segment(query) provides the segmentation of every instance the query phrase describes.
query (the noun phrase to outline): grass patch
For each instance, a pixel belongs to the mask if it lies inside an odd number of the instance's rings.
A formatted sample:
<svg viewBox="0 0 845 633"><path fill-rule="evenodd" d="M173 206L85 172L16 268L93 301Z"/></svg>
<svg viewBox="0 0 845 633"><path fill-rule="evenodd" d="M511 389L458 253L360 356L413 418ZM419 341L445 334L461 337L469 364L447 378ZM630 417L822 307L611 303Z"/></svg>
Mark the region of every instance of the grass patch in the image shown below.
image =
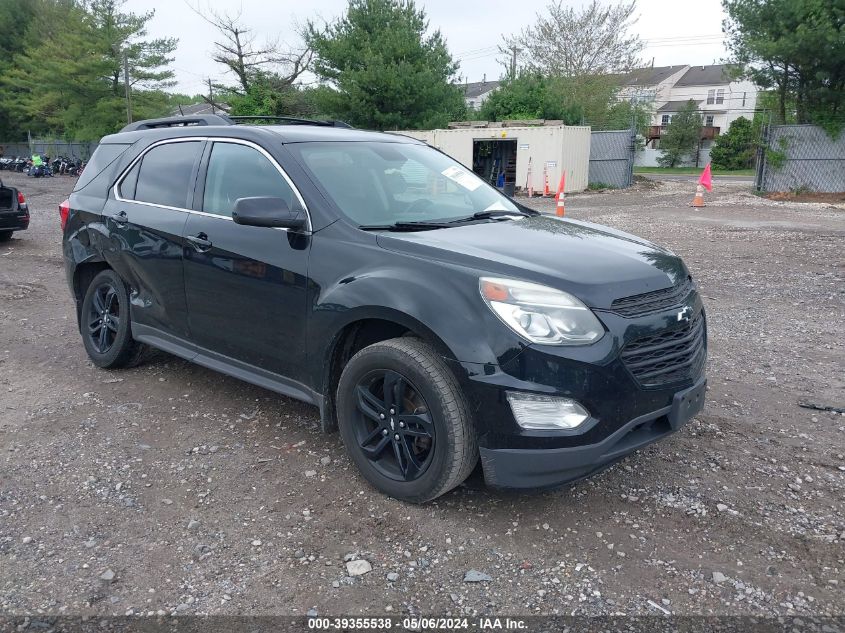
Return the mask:
<svg viewBox="0 0 845 633"><path fill-rule="evenodd" d="M656 167L634 166L634 174L674 174L687 175L700 174L704 168L686 167L665 168ZM715 176L722 175L745 176L753 176L755 173L753 169L737 170L721 170L713 169L711 173Z"/></svg>

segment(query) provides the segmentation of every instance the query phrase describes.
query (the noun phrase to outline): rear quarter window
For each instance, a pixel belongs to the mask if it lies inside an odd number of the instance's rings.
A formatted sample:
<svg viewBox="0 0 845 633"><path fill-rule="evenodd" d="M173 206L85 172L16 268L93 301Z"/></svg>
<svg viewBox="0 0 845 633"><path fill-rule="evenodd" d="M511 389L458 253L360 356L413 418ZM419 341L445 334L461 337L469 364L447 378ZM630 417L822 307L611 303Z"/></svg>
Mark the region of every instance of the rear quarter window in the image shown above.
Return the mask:
<svg viewBox="0 0 845 633"><path fill-rule="evenodd" d="M130 144L100 144L94 152L77 181L73 191L75 192L84 188L109 166L121 156L130 146Z"/></svg>

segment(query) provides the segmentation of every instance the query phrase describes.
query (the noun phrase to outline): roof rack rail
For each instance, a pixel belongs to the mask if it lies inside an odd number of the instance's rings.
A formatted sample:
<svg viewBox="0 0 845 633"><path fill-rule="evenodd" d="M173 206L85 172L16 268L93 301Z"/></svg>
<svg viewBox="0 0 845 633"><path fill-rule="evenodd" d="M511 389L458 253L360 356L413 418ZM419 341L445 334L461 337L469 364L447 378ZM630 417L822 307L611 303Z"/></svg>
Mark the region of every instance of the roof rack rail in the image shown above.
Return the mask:
<svg viewBox="0 0 845 633"><path fill-rule="evenodd" d="M122 128L120 132L127 132L170 127L195 126L233 125L233 121L228 116L212 114L205 115L187 116L170 117L137 121L129 124Z"/></svg>
<svg viewBox="0 0 845 633"><path fill-rule="evenodd" d="M310 125L336 127L347 128L352 128L352 126L345 122L336 120L318 120L295 117L268 115L266 116L256 115L250 116L230 116L229 119L236 124L242 122L267 120L265 121L275 121L295 125Z"/></svg>

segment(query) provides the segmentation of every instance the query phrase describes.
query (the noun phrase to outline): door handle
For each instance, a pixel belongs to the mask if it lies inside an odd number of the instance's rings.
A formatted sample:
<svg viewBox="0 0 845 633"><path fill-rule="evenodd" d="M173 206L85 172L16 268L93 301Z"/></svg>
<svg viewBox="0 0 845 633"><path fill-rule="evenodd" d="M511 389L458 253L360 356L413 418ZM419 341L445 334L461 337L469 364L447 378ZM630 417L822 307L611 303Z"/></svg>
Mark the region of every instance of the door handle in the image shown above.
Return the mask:
<svg viewBox="0 0 845 633"><path fill-rule="evenodd" d="M120 226L125 226L128 222L128 216L125 210L120 210L113 218L115 223Z"/></svg>
<svg viewBox="0 0 845 633"><path fill-rule="evenodd" d="M205 252L209 250L213 245L206 234L201 232L194 236L187 236L186 240L191 243L194 248L199 252Z"/></svg>

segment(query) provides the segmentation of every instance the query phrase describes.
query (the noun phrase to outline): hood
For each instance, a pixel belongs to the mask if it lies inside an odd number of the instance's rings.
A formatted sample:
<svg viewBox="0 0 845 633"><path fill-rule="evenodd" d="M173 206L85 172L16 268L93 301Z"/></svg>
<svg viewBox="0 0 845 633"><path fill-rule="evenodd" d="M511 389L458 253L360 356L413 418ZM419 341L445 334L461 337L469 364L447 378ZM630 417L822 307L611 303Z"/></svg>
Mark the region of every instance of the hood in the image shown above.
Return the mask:
<svg viewBox="0 0 845 633"><path fill-rule="evenodd" d="M387 232L378 234L378 243L383 248L390 251L475 269L478 273L511 277L548 285L572 293L591 308L607 308L616 299L670 287L689 274L681 259L669 251L640 238L595 224L547 216L533 216L522 219L475 223L435 230L408 232Z"/></svg>

